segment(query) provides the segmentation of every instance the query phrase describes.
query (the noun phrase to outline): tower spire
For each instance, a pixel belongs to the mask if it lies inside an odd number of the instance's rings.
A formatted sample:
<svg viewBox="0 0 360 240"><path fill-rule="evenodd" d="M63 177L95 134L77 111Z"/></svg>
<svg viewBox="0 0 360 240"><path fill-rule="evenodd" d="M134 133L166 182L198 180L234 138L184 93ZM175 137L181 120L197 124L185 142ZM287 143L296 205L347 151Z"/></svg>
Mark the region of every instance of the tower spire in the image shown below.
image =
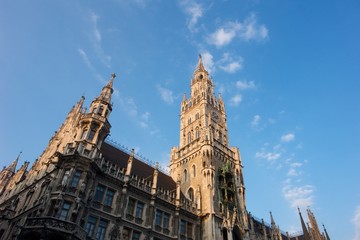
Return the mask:
<svg viewBox="0 0 360 240"><path fill-rule="evenodd" d="M302 229L304 237L305 240L311 240L310 236L304 221L300 210L298 207L298 210L301 222Z"/></svg>
<svg viewBox="0 0 360 240"><path fill-rule="evenodd" d="M9 171L13 173L15 173L16 167L21 154L22 154L22 151L20 151L20 152L15 160L11 163L7 169Z"/></svg>
<svg viewBox="0 0 360 240"><path fill-rule="evenodd" d="M105 102L110 103L111 99L111 96L113 92L113 82L116 76L116 74L112 72L111 77L108 82L103 88L101 93L99 97L101 99L99 100L104 100Z"/></svg>
<svg viewBox="0 0 360 240"><path fill-rule="evenodd" d="M202 58L201 54L199 54L199 57L197 66L197 70L195 71L205 71L205 69L203 65Z"/></svg>

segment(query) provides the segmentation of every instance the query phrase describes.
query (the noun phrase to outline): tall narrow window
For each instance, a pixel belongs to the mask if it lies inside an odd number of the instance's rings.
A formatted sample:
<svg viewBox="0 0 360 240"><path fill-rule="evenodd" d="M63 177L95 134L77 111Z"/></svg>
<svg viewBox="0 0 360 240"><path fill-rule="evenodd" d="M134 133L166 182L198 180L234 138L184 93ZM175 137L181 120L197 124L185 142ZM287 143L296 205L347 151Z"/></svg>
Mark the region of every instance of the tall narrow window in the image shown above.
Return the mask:
<svg viewBox="0 0 360 240"><path fill-rule="evenodd" d="M95 135L96 131L93 129L91 129L88 137L87 140L92 141Z"/></svg>
<svg viewBox="0 0 360 240"><path fill-rule="evenodd" d="M107 206L111 206L112 204L113 199L115 192L115 191L111 189L107 189L107 191L105 197L104 202L103 204Z"/></svg>
<svg viewBox="0 0 360 240"><path fill-rule="evenodd" d="M76 188L78 185L82 172L83 171L77 170L75 173L71 183L71 186Z"/></svg>
<svg viewBox="0 0 360 240"><path fill-rule="evenodd" d="M64 202L63 206L60 212L59 219L64 220L66 220L71 204L68 202Z"/></svg>
<svg viewBox="0 0 360 240"><path fill-rule="evenodd" d="M194 201L194 193L193 188L189 188L188 192L188 196L191 201Z"/></svg>
<svg viewBox="0 0 360 240"><path fill-rule="evenodd" d="M186 222L184 220L180 220L180 235L185 235L186 231Z"/></svg>
<svg viewBox="0 0 360 240"><path fill-rule="evenodd" d="M168 229L169 228L169 224L170 214L166 213L164 213L163 218L163 227L164 229Z"/></svg>
<svg viewBox="0 0 360 240"><path fill-rule="evenodd" d="M144 203L140 202L137 202L135 217L138 218L142 218L143 215Z"/></svg>
<svg viewBox="0 0 360 240"><path fill-rule="evenodd" d="M132 215L133 215L135 207L136 200L132 198L129 198L129 200L127 208L127 214Z"/></svg>
<svg viewBox="0 0 360 240"><path fill-rule="evenodd" d="M163 212L159 210L156 210L155 219L155 225L160 226L161 226L161 221Z"/></svg>
<svg viewBox="0 0 360 240"><path fill-rule="evenodd" d="M188 178L187 174L187 170L185 169L183 172L183 182L187 182L187 178Z"/></svg>
<svg viewBox="0 0 360 240"><path fill-rule="evenodd" d="M195 136L196 139L200 138L200 132L199 127L196 127Z"/></svg>
<svg viewBox="0 0 360 240"><path fill-rule="evenodd" d="M97 240L103 240L105 239L105 235L108 223L109 222L103 219L100 219L100 220L97 231L95 238Z"/></svg>
<svg viewBox="0 0 360 240"><path fill-rule="evenodd" d="M196 177L196 167L194 164L192 167L192 177Z"/></svg>
<svg viewBox="0 0 360 240"><path fill-rule="evenodd" d="M192 139L191 136L191 132L189 132L188 135L188 144L191 143Z"/></svg>
<svg viewBox="0 0 360 240"><path fill-rule="evenodd" d="M87 234L87 236L92 237L93 233L94 233L94 229L96 224L97 218L96 218L93 216L89 216L88 219L87 223L85 227L85 230Z"/></svg>
<svg viewBox="0 0 360 240"><path fill-rule="evenodd" d="M85 139L87 135L88 131L88 129L84 129L82 134L81 139Z"/></svg>
<svg viewBox="0 0 360 240"><path fill-rule="evenodd" d="M105 188L104 186L100 185L98 185L96 189L94 200L95 198L95 201L102 202L103 196L104 196Z"/></svg>
<svg viewBox="0 0 360 240"><path fill-rule="evenodd" d="M193 224L189 222L187 222L186 229L186 234L188 238L191 238L193 233L192 234L193 230L192 232L193 226Z"/></svg>

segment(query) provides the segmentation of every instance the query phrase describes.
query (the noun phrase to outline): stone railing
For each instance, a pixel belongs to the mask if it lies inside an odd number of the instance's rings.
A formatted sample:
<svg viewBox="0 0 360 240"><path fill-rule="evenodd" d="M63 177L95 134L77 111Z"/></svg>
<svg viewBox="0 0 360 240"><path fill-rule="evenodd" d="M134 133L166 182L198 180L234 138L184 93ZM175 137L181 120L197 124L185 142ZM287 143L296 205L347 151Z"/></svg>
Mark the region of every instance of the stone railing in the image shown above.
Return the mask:
<svg viewBox="0 0 360 240"><path fill-rule="evenodd" d="M75 237L80 240L85 240L86 238L86 234L85 230L81 228L81 227L74 223L60 220L55 218L50 217L46 217L44 218L28 218L25 223L25 229L36 229L41 231L46 230L52 230L60 232L66 235L70 235Z"/></svg>

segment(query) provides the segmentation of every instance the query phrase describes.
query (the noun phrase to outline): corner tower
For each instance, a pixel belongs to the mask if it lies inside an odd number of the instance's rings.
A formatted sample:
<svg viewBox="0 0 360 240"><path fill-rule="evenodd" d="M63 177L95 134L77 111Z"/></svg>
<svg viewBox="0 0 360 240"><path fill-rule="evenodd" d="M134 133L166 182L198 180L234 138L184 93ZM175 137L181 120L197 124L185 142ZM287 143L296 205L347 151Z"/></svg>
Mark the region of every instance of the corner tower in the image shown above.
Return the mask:
<svg viewBox="0 0 360 240"><path fill-rule="evenodd" d="M181 179L181 191L188 198L196 203L202 226L202 239L246 239L248 234L248 224L245 200L244 184L242 174L242 164L238 148L229 146L225 107L221 96L216 97L214 93L214 84L203 64L201 56L199 56L198 64L191 81L191 90L189 99L184 95L181 105L180 114L180 140L179 147L172 147L170 161L170 174L174 181Z"/></svg>

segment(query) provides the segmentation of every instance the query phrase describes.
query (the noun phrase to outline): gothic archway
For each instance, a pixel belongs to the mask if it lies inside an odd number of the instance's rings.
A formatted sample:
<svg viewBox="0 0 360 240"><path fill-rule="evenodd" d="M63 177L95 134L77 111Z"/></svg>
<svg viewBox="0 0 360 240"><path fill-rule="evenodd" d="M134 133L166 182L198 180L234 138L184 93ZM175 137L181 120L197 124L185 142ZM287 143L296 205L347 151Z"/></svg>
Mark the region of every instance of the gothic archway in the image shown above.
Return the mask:
<svg viewBox="0 0 360 240"><path fill-rule="evenodd" d="M228 240L228 238L227 229L225 228L222 229L223 240Z"/></svg>
<svg viewBox="0 0 360 240"><path fill-rule="evenodd" d="M233 240L242 240L241 234L240 230L238 226L234 226L233 229L232 233L233 237Z"/></svg>

